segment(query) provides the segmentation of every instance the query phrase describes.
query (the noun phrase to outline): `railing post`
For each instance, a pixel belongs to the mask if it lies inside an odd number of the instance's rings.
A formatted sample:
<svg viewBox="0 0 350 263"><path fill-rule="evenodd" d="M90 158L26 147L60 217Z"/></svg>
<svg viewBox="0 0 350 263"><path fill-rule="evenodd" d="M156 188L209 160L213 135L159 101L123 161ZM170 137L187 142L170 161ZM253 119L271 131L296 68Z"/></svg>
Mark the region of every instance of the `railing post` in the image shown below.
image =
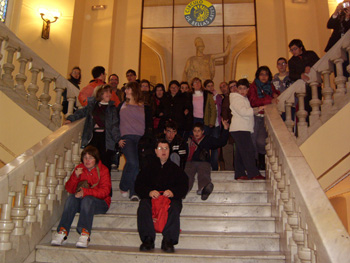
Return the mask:
<svg viewBox="0 0 350 263"><path fill-rule="evenodd" d="M330 78L330 71L323 71L322 73L323 77L323 81L324 85L322 91L323 99L324 97L323 102L321 107L322 113L322 115L327 114L331 109L333 105L333 100L332 98L334 91L331 87Z"/></svg>
<svg viewBox="0 0 350 263"><path fill-rule="evenodd" d="M61 102L62 94L65 88L57 86L58 82L54 81L56 82L54 82L56 86L54 89L54 90L56 93L56 99L55 103L52 107L52 112L53 110L52 116L52 120L54 124L58 127L60 127L62 124L62 116L61 114L63 107Z"/></svg>
<svg viewBox="0 0 350 263"><path fill-rule="evenodd" d="M293 134L294 122L292 119L292 107L293 103L286 101L285 104L285 110L286 108L285 114L286 118L285 123L289 131Z"/></svg>
<svg viewBox="0 0 350 263"><path fill-rule="evenodd" d="M13 235L24 235L25 233L25 229L23 226L23 222L25 218L27 215L27 211L24 206L24 200L25 190L27 183L28 182L23 182L22 189L21 191L16 193L15 204L11 212L12 219L15 224L15 228L13 232Z"/></svg>
<svg viewBox="0 0 350 263"><path fill-rule="evenodd" d="M304 99L306 95L306 91L302 92L297 92L298 103L299 107L298 111L296 114L298 118L298 125L297 123L298 131L298 137L303 137L307 138L307 126L306 118L308 114L306 110L305 109L304 103Z"/></svg>
<svg viewBox="0 0 350 263"><path fill-rule="evenodd" d="M27 78L25 74L25 68L28 61L28 59L23 56L22 52L17 52L17 60L20 64L19 73L17 73L15 78L17 83L15 86L15 91L24 98L26 99L27 93L27 92L25 89L24 83L26 82Z"/></svg>
<svg viewBox="0 0 350 263"><path fill-rule="evenodd" d="M346 92L345 84L346 80L346 78L343 74L343 64L344 60L341 58L337 58L339 59L335 59L334 62L336 66L337 78L336 76L335 81L337 88L335 93L334 96L335 103L337 103L337 101L342 99L344 96Z"/></svg>
<svg viewBox="0 0 350 263"><path fill-rule="evenodd" d="M26 208L28 212L26 219L25 217L25 222L28 223L33 223L37 221L37 217L35 213L35 210L39 203L39 201L37 197L36 196L36 188L38 180L39 172L35 172L34 178L33 182L29 182L28 185L27 194L24 200L24 205Z"/></svg>
<svg viewBox="0 0 350 263"><path fill-rule="evenodd" d="M64 157L66 154L67 150L65 149L63 156L59 156L57 164L56 176L58 180L58 184L56 188L57 199L60 203L62 200L62 194L65 189L64 181L65 177L66 179L67 173L64 168L64 161L65 163Z"/></svg>
<svg viewBox="0 0 350 263"><path fill-rule="evenodd" d="M28 103L36 109L37 109L38 105L38 98L36 94L38 92L39 88L37 84L37 81L38 75L41 70L40 68L34 66L33 63L30 63L29 69L32 75L31 82L28 86L27 88L28 92Z"/></svg>
<svg viewBox="0 0 350 263"><path fill-rule="evenodd" d="M49 190L49 193L47 197L47 201L53 201L57 199L56 192L55 192L57 184L58 184L58 179L56 179L56 167L59 156L55 154L54 163L50 164L49 167L47 179L47 186ZM53 207L50 207L50 211L52 208Z"/></svg>
<svg viewBox="0 0 350 263"><path fill-rule="evenodd" d="M310 101L310 105L312 108L312 110L309 117L310 126L312 126L320 117L320 108L321 102L318 97L318 89L319 83L315 81L310 83L312 95L312 99Z"/></svg>
<svg viewBox="0 0 350 263"><path fill-rule="evenodd" d="M7 41L8 41L8 37L4 36L0 36L0 61L1 61L3 57L2 50L2 44L4 40ZM0 83L1 85L5 83L3 81L0 77ZM1 64L0 66L0 73L1 71Z"/></svg>
<svg viewBox="0 0 350 263"><path fill-rule="evenodd" d="M9 192L8 201L6 204L2 204L1 209L0 230L0 250L10 250L12 247L12 243L10 240L10 235L14 228L15 224L12 222L11 217L11 210L12 206L13 198L16 194L13 192Z"/></svg>
<svg viewBox="0 0 350 263"><path fill-rule="evenodd" d="M7 58L6 62L3 66L4 75L3 73L2 78L2 79L6 85L7 85L12 88L14 88L14 82L12 74L13 70L14 72L15 67L13 63L14 54L17 50L16 47L12 46L9 41L6 44L5 49L7 52Z"/></svg>
<svg viewBox="0 0 350 263"><path fill-rule="evenodd" d="M74 103L76 102L76 98L74 97L67 97L68 103L68 109L66 115L67 117L73 114L74 108Z"/></svg>
<svg viewBox="0 0 350 263"><path fill-rule="evenodd" d="M49 94L50 82L51 84L52 79L44 75L42 78L42 80L44 83L43 93L40 96L40 100L41 104L39 106L39 111L43 113L49 120L50 116L50 113L49 102L51 98L51 97Z"/></svg>
<svg viewBox="0 0 350 263"><path fill-rule="evenodd" d="M38 184L36 190L36 194L38 198L39 202L37 209L38 220L40 223L41 225L43 222L43 212L47 210L48 206L46 203L46 198L49 193L49 190L46 185L46 178L48 171L49 164L47 162L45 165L45 169L44 171L39 173Z"/></svg>

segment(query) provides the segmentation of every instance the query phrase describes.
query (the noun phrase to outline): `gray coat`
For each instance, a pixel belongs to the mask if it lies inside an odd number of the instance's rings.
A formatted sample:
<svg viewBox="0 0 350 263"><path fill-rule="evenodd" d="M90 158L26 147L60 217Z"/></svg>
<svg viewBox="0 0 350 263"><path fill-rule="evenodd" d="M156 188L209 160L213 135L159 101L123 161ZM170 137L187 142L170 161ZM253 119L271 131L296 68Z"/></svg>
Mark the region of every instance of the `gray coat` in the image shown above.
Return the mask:
<svg viewBox="0 0 350 263"><path fill-rule="evenodd" d="M98 103L94 97L90 97L88 100L88 105L85 107L74 112L74 114L67 117L67 120L73 122L82 118L86 117L82 137L81 147L83 148L87 146L90 142L92 140L94 127L95 124L93 118L92 113L96 104ZM105 129L106 150L115 150L116 139L119 132L119 128L117 124L119 122L118 117L117 110L114 104L114 101L110 101L108 106L106 110Z"/></svg>

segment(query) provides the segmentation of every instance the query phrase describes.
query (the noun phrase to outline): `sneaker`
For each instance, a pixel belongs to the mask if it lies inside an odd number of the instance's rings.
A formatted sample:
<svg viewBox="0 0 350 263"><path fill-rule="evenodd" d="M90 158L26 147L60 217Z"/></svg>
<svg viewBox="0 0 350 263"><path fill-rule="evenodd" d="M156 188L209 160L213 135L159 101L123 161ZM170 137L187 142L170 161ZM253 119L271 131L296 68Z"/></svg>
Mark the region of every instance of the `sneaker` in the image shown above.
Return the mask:
<svg viewBox="0 0 350 263"><path fill-rule="evenodd" d="M67 231L63 228L64 229L63 231L61 227L61 230L59 232L55 233L55 235L51 242L51 245L55 246L59 246L64 245L67 241Z"/></svg>
<svg viewBox="0 0 350 263"><path fill-rule="evenodd" d="M121 191L123 190L120 191L123 198L127 198L128 196L128 192L126 191Z"/></svg>
<svg viewBox="0 0 350 263"><path fill-rule="evenodd" d="M131 201L140 201L139 197L136 195L132 195L130 198Z"/></svg>
<svg viewBox="0 0 350 263"><path fill-rule="evenodd" d="M207 200L209 196L212 192L214 188L214 186L211 182L203 188L201 195L201 200L203 200L203 201Z"/></svg>
<svg viewBox="0 0 350 263"><path fill-rule="evenodd" d="M77 244L76 242L76 247L79 248L87 248L90 240L90 236L88 232L87 232L84 228L79 238Z"/></svg>

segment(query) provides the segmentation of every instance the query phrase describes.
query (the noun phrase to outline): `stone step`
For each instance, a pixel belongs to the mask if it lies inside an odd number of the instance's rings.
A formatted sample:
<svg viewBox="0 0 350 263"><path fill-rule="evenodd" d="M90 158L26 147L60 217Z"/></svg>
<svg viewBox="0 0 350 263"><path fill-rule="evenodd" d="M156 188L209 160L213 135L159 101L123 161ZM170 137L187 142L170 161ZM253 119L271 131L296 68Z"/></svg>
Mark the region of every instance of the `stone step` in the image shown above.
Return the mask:
<svg viewBox="0 0 350 263"><path fill-rule="evenodd" d="M148 262L187 263L259 263L285 263L285 256L278 252L246 251L224 251L187 249L176 249L175 253L164 253L158 248L150 252L139 252L138 248L134 247L105 246L93 245L86 249L78 249L72 244L67 246L57 247L50 246L49 244L44 244L36 246L36 262L68 263L84 262L85 263L108 262L124 262L143 263Z"/></svg>
<svg viewBox="0 0 350 263"><path fill-rule="evenodd" d="M196 189L189 192L184 200L186 202L197 202L201 203L205 202L224 203L226 204L231 203L267 203L267 191L238 191L230 193L224 192L216 191L215 186L213 192L206 201L201 201L201 196L196 194ZM121 200L128 200L130 199L122 197L120 191L113 191L112 201Z"/></svg>
<svg viewBox="0 0 350 263"><path fill-rule="evenodd" d="M224 217L216 216L189 216L181 215L181 229L184 231L196 231L219 232L245 232L256 233L260 232L269 233L275 232L275 218L271 217L238 217L228 216ZM136 215L124 214L114 214L108 213L104 215L95 215L94 217L93 228L129 229L137 229ZM76 227L78 219L78 215L77 214L73 222L72 227Z"/></svg>
<svg viewBox="0 0 350 263"><path fill-rule="evenodd" d="M234 181L238 182L235 180L234 179L234 171L212 171L211 174L211 178L214 183L220 181ZM112 170L111 175L112 175L112 179L120 179L122 174L122 171L120 171ZM260 171L260 172L264 177L265 175L265 171ZM259 182L264 182L264 180L256 180Z"/></svg>
<svg viewBox="0 0 350 263"><path fill-rule="evenodd" d="M271 204L252 203L234 204L226 204L206 202L197 203L184 201L182 210L181 215L191 215L210 216L214 214L214 212L216 216L242 216L246 217L251 216L258 216L265 217L263 216L271 217ZM138 202L136 202L125 200L120 200L118 201L112 201L110 208L108 212L111 213L119 213L136 214L138 206Z"/></svg>
<svg viewBox="0 0 350 263"><path fill-rule="evenodd" d="M232 180L213 181L215 190L218 191L230 192L239 191L257 191L266 190L266 184L264 180L238 180L234 180L230 179ZM120 191L119 190L119 186L120 180L116 179L112 179L112 187L114 192ZM193 188L197 190L197 184L196 182Z"/></svg>
<svg viewBox="0 0 350 263"><path fill-rule="evenodd" d="M182 231L180 235L179 244L175 247L182 248L214 250L259 251L279 251L279 235L274 233L226 233L204 232L194 232ZM138 248L141 243L137 230L119 229L93 229L91 237L90 245L114 245L132 247ZM72 229L67 240L68 243L75 244L80 236L75 229ZM161 247L162 234L157 234L155 247ZM53 237L57 229L53 229L52 234Z"/></svg>

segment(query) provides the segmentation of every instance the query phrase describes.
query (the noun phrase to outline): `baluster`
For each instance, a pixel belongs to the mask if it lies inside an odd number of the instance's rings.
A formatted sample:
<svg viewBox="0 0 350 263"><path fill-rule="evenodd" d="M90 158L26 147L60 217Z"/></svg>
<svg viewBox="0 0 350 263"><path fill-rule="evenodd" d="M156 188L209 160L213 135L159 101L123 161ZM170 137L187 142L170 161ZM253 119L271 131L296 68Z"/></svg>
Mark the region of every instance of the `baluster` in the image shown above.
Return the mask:
<svg viewBox="0 0 350 263"><path fill-rule="evenodd" d="M298 129L298 136L300 137L305 136L306 139L307 133L307 125L306 118L308 114L306 110L305 109L304 103L304 99L306 95L306 91L302 92L298 92L295 94L297 94L299 109L297 113L296 114L298 118L298 125L297 123Z"/></svg>
<svg viewBox="0 0 350 263"><path fill-rule="evenodd" d="M11 210L12 206L13 198L16 194L13 192L9 192L8 201L6 204L2 204L1 209L0 230L0 250L9 250L12 248L12 244L10 240L10 235L13 230L15 225L12 221L11 218Z"/></svg>
<svg viewBox="0 0 350 263"><path fill-rule="evenodd" d="M309 117L310 126L311 126L319 120L320 116L320 108L321 102L318 97L318 89L319 83L315 81L310 83L312 95L312 99L310 101L310 105L312 108L312 110Z"/></svg>
<svg viewBox="0 0 350 263"><path fill-rule="evenodd" d="M36 188L38 180L39 174L39 172L35 172L34 178L33 182L29 182L28 185L27 194L24 200L24 205L26 208L28 212L28 214L26 218L25 217L25 222L29 223L33 223L36 222L37 216L36 218L35 210L39 203L39 201L37 197L36 196Z"/></svg>
<svg viewBox="0 0 350 263"><path fill-rule="evenodd" d="M5 49L7 52L7 58L6 62L3 66L4 75L3 73L2 78L2 79L6 85L7 85L11 88L14 88L14 82L12 74L13 70L14 72L15 67L13 63L14 53L15 53L17 49L8 42L7 41L5 48Z"/></svg>
<svg viewBox="0 0 350 263"><path fill-rule="evenodd" d="M27 215L27 211L24 206L24 200L25 190L27 183L27 182L23 181L22 191L16 193L15 204L11 212L12 219L15 224L15 228L13 232L13 235L24 235L25 233L25 229L23 226L23 222L25 218Z"/></svg>
<svg viewBox="0 0 350 263"><path fill-rule="evenodd" d="M28 61L28 59L24 57L23 56L22 52L17 52L17 60L20 64L19 72L16 76L16 80L17 84L15 86L15 91L24 98L26 98L27 94L24 84L27 79L26 75L25 74L25 68Z"/></svg>
<svg viewBox="0 0 350 263"><path fill-rule="evenodd" d="M330 113L331 109L333 105L333 100L332 98L334 91L331 86L330 79L330 71L323 71L322 73L323 77L323 81L324 85L322 90L322 94L324 99L322 103L321 110L323 115Z"/></svg>
<svg viewBox="0 0 350 263"><path fill-rule="evenodd" d="M57 199L57 197L55 191L56 187L58 183L58 179L56 179L56 169L57 161L59 157L58 155L55 155L54 163L49 165L49 169L47 179L47 186L49 190L49 194L48 195L47 200L53 201Z"/></svg>
<svg viewBox="0 0 350 263"><path fill-rule="evenodd" d="M56 99L55 103L52 107L53 112L52 116L52 120L57 127L60 127L62 124L62 119L61 114L63 107L61 102L62 94L65 88L57 86L54 89L54 90L56 93ZM57 82L53 82L56 84L57 85Z"/></svg>
<svg viewBox="0 0 350 263"><path fill-rule="evenodd" d="M286 101L286 118L285 123L287 127L287 128L291 133L294 137L293 127L294 129L294 121L292 119L292 107L293 103L291 102Z"/></svg>
<svg viewBox="0 0 350 263"><path fill-rule="evenodd" d="M30 63L29 69L32 75L31 82L28 86L27 88L28 92L28 103L36 109L37 109L38 105L38 98L36 94L38 92L39 88L37 84L38 73L42 70L37 67L34 66L33 63Z"/></svg>
<svg viewBox="0 0 350 263"><path fill-rule="evenodd" d="M81 163L81 160L79 152L79 143L74 143L72 146L72 159L74 166L74 167ZM79 136L79 141L81 140L81 136Z"/></svg>
<svg viewBox="0 0 350 263"><path fill-rule="evenodd" d="M49 165L47 162L45 165L45 169L44 171L39 173L38 184L36 189L36 193L39 201L39 203L37 207L38 220L41 224L42 223L43 217L43 212L45 212L47 210L48 206L46 203L46 198L49 193L49 190L46 185L46 178L48 170Z"/></svg>
<svg viewBox="0 0 350 263"><path fill-rule="evenodd" d="M65 154L64 170L66 171L66 175L67 175L64 181L64 185L69 178L68 177L72 172L74 168L74 165L72 161L72 149L67 149L66 153ZM73 149L74 142L72 142L72 146L71 146Z"/></svg>
<svg viewBox="0 0 350 263"><path fill-rule="evenodd" d="M0 36L0 61L1 61L3 57L2 50L2 44L4 40L7 41L8 41L8 37L2 36ZM3 85L4 83L2 79L0 79L0 84ZM0 65L0 73L1 71L1 63Z"/></svg>
<svg viewBox="0 0 350 263"><path fill-rule="evenodd" d="M346 92L345 86L346 78L343 74L343 64L344 60L341 58L337 58L339 59L335 59L334 62L336 66L337 77L335 77L335 83L337 87L334 97L335 102L336 104L338 100L343 98Z"/></svg>
<svg viewBox="0 0 350 263"><path fill-rule="evenodd" d="M72 115L74 110L74 103L76 102L76 98L74 97L69 97L67 98L68 102L68 108L66 116Z"/></svg>
<svg viewBox="0 0 350 263"><path fill-rule="evenodd" d="M43 93L40 96L40 100L41 104L39 106L39 111L46 115L47 119L51 118L50 117L50 113L49 102L51 98L51 97L49 94L50 82L51 84L52 79L44 75L42 78L42 80L44 83Z"/></svg>
<svg viewBox="0 0 350 263"><path fill-rule="evenodd" d="M58 180L58 184L56 188L57 199L60 203L62 200L62 194L65 189L64 182L65 177L66 179L67 173L65 169L64 170L64 165L65 159L64 161L64 156L66 156L67 150L65 150L65 152L63 156L59 156L57 164L56 176Z"/></svg>

